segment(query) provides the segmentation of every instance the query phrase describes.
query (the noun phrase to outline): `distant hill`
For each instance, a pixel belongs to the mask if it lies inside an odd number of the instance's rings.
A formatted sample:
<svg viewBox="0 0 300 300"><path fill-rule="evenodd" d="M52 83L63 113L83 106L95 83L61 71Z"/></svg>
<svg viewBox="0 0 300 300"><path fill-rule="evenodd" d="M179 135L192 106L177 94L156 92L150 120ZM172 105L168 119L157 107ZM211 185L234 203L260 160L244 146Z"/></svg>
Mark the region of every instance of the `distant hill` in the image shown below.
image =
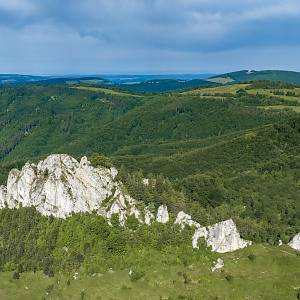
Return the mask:
<svg viewBox="0 0 300 300"><path fill-rule="evenodd" d="M181 80L189 80L200 79L205 80L212 77L216 75L217 74L209 74L201 73L199 74L154 74L150 75L140 74L139 75L135 74L128 74L106 75L100 75L100 77L117 84L138 83L154 80L162 80L166 79Z"/></svg>
<svg viewBox="0 0 300 300"><path fill-rule="evenodd" d="M44 80L50 77L38 76L27 75L11 74L0 74L0 84L12 84L30 82L34 82Z"/></svg>
<svg viewBox="0 0 300 300"><path fill-rule="evenodd" d="M10 74L0 74L0 84L4 85L25 84L31 83L54 84L77 84L81 83L94 84L111 84L111 82L107 80L100 77L92 76L38 76L30 75Z"/></svg>
<svg viewBox="0 0 300 300"><path fill-rule="evenodd" d="M124 89L131 91L155 93L173 91L187 89L191 88L208 86L215 85L215 83L200 79L188 80L165 79L156 79L138 83L131 83L123 84L119 85L119 88Z"/></svg>
<svg viewBox="0 0 300 300"><path fill-rule="evenodd" d="M233 72L211 77L212 78L206 79L210 82L225 84L231 83L246 82L263 80L274 81L279 81L296 85L300 85L300 72L287 71L273 70L255 71L249 70L243 70L241 71Z"/></svg>
<svg viewBox="0 0 300 300"><path fill-rule="evenodd" d="M216 84L205 80L210 76L208 74L190 75L178 74L162 75L123 75L99 76L94 75L88 76L82 76L78 75L72 76L37 76L13 74L0 74L0 85L33 84L31 83L49 85L58 84L82 84L106 86L112 88L145 93L155 93L172 91L205 86ZM153 77L157 76L157 78Z"/></svg>

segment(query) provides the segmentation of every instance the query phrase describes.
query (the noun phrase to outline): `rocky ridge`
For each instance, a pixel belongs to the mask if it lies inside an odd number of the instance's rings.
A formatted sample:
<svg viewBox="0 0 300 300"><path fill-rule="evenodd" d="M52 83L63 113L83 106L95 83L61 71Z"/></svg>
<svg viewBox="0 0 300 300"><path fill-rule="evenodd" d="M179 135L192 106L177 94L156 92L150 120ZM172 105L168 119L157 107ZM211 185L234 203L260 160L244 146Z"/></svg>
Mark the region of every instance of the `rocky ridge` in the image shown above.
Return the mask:
<svg viewBox="0 0 300 300"><path fill-rule="evenodd" d="M14 169L10 171L7 182L7 186L0 186L0 208L34 207L43 215L65 218L74 213L87 212L95 212L107 219L109 223L111 218L114 214L118 214L120 224L124 225L128 216L133 216L141 223L149 225L155 221L164 224L170 221L167 205L159 206L156 217L148 206L142 210L138 206L136 200L126 193L122 183L116 179L118 172L115 168L93 167L85 156L79 162L66 154L52 154L37 164L26 163L21 171ZM203 238L212 251L223 253L237 250L252 244L242 239L233 221L229 220L208 227L204 227L192 220L191 216L181 211L177 216L175 223L182 229L186 226L195 228L192 244L193 248L199 248L199 239Z"/></svg>

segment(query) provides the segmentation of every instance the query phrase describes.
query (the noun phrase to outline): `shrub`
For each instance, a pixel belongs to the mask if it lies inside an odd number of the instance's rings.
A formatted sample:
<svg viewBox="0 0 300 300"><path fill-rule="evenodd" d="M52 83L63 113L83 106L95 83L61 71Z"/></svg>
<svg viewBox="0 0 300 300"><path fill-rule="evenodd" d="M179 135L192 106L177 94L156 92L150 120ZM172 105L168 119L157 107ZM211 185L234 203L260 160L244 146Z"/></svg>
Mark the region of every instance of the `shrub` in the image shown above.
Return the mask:
<svg viewBox="0 0 300 300"><path fill-rule="evenodd" d="M112 163L109 158L106 157L100 154L93 153L89 158L90 163L91 161L92 166L97 167L101 167L110 168L112 167Z"/></svg>
<svg viewBox="0 0 300 300"><path fill-rule="evenodd" d="M17 280L21 277L20 276L19 272L14 272L12 278L16 280Z"/></svg>
<svg viewBox="0 0 300 300"><path fill-rule="evenodd" d="M256 257L254 254L250 254L249 256L248 254L248 259L253 262L255 261Z"/></svg>
<svg viewBox="0 0 300 300"><path fill-rule="evenodd" d="M144 272L135 271L131 271L129 274L130 279L133 283L134 282L139 280L146 275L145 274Z"/></svg>

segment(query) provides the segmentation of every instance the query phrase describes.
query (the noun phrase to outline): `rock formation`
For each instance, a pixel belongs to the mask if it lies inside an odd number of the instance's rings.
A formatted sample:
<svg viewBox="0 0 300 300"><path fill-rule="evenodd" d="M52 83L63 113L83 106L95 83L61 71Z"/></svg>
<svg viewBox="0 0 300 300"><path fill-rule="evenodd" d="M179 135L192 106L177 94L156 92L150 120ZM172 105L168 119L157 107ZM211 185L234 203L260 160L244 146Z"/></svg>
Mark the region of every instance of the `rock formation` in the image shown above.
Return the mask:
<svg viewBox="0 0 300 300"><path fill-rule="evenodd" d="M249 245L251 245L251 241L246 241L241 238L234 222L231 219L226 221L218 223L212 226L208 227L208 232L207 245L212 247L212 251L221 253L230 252L240 249L244 248Z"/></svg>
<svg viewBox="0 0 300 300"><path fill-rule="evenodd" d="M300 251L300 233L298 233L288 244L290 247L296 250Z"/></svg>
<svg viewBox="0 0 300 300"><path fill-rule="evenodd" d="M195 249L199 249L199 240L200 238L204 238L206 241L208 233L206 227L200 227L196 229L192 239L192 247Z"/></svg>
<svg viewBox="0 0 300 300"><path fill-rule="evenodd" d="M140 219L139 213L135 206L135 200L122 192L122 184L115 180L118 173L115 168L93 167L85 156L80 162L67 155L61 154L59 155L51 155L36 165L31 163L26 163L21 171L14 169L10 171L7 183L7 188L0 186L0 205L7 205L10 209L21 206L26 207L34 207L43 215L52 215L55 217L64 218L73 213L84 212L91 212L96 211L100 214L109 218L115 213L119 214L120 222L124 223L127 215L134 215Z"/></svg>
<svg viewBox="0 0 300 300"><path fill-rule="evenodd" d="M151 225L151 223L155 220L155 216L154 215L151 211L149 207L146 207L144 210L144 221L146 225Z"/></svg>
<svg viewBox="0 0 300 300"><path fill-rule="evenodd" d="M156 220L156 221L160 223L165 224L169 221L169 216L167 206L163 205L161 205L158 209Z"/></svg>
<svg viewBox="0 0 300 300"><path fill-rule="evenodd" d="M243 240L240 236L235 224L232 220L228 220L216 224L207 228L203 227L198 227L195 232L192 240L192 244L193 248L199 248L198 242L200 238L204 238L206 241L208 247L211 247L212 251L221 253L230 252L240 249L244 248L249 245L251 245L250 241Z"/></svg>
<svg viewBox="0 0 300 300"><path fill-rule="evenodd" d="M0 186L0 208L34 207L43 215L65 218L73 213L86 212L95 212L108 219L108 223L114 214L118 214L120 224L124 225L128 216L133 216L141 222L150 225L156 218L149 206L143 209L144 220L134 198L125 193L122 183L116 180L118 172L115 168L93 167L85 156L79 162L66 154L57 154L49 156L37 164L28 163L20 170L14 169L10 171L7 182L7 187ZM229 220L216 224L207 228L192 220L191 216L181 211L177 216L175 223L183 229L187 226L194 227L195 231L192 242L193 248L199 248L199 239L203 237L214 252L228 252L243 248L251 243L241 238L233 221ZM169 223L169 213L166 205L161 205L158 209L156 217L157 222L164 224ZM300 233L289 245L294 248L300 249Z"/></svg>
<svg viewBox="0 0 300 300"><path fill-rule="evenodd" d="M201 227L200 226L200 224L192 220L191 216L187 214L182 211L180 211L177 216L175 223L176 224L180 225L183 230L185 226L193 226L197 228Z"/></svg>

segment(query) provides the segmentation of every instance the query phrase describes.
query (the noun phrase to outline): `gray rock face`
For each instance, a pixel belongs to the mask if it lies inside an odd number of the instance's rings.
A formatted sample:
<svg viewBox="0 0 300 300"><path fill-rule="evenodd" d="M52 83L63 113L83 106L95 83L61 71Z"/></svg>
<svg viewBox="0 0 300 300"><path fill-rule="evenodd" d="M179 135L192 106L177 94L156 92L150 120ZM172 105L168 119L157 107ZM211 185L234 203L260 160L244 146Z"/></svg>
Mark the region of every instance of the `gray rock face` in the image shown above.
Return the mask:
<svg viewBox="0 0 300 300"><path fill-rule="evenodd" d="M161 205L158 209L156 220L157 222L165 224L166 223L169 221L169 216L167 206L163 205Z"/></svg>
<svg viewBox="0 0 300 300"><path fill-rule="evenodd" d="M298 251L300 251L300 233L298 233L288 244L290 247Z"/></svg>
<svg viewBox="0 0 300 300"><path fill-rule="evenodd" d="M64 218L68 216L72 213L96 211L109 218L115 213L119 215L120 223L124 224L127 214L134 215L139 219L139 213L135 206L135 200L122 192L122 183L114 181L118 173L115 168L108 169L102 167L94 168L84 156L80 162L67 155L61 154L59 155L51 155L36 165L34 164L26 163L22 170L13 169L9 174L6 188L2 186L0 189L0 206L5 204L10 208L18 207L21 205L24 207L35 207L42 215L52 215L55 217ZM108 199L108 203L103 206L103 203Z"/></svg>
<svg viewBox="0 0 300 300"><path fill-rule="evenodd" d="M207 245L212 247L212 251L221 253L230 252L240 249L244 248L249 245L251 245L250 241L243 240L240 236L235 224L232 219L226 221L218 223L212 226L208 227L208 232Z"/></svg>

